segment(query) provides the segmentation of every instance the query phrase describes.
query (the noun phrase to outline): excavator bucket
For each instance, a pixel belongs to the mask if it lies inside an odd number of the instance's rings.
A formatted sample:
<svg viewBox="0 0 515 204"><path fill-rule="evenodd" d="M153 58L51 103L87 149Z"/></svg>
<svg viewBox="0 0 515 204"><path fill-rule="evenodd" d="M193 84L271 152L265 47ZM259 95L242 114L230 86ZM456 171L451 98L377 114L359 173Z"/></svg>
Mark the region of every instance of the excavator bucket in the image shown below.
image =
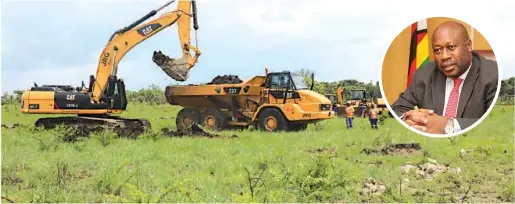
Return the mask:
<svg viewBox="0 0 515 204"><path fill-rule="evenodd" d="M153 57L152 58L153 62L161 68L166 74L172 78L177 81L186 81L189 77L189 70L188 59L186 55L180 58L175 59L167 56L160 51L154 51Z"/></svg>

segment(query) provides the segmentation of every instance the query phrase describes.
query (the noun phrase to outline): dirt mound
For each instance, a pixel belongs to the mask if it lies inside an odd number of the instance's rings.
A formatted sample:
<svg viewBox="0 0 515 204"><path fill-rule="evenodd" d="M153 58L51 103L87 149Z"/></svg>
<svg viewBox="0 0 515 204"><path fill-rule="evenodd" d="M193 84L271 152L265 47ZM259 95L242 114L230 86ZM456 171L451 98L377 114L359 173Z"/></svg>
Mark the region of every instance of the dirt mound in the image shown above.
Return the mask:
<svg viewBox="0 0 515 204"><path fill-rule="evenodd" d="M72 142L70 143L76 142L81 138L88 138L92 135L90 134L99 133L105 129L101 127L89 127L85 125L76 125L78 126L73 126L65 127L62 133L61 137L63 142Z"/></svg>
<svg viewBox="0 0 515 204"><path fill-rule="evenodd" d="M360 193L362 195L379 195L385 192L386 190L386 185L382 184L384 183L379 182L372 178L367 178L363 186L363 188Z"/></svg>
<svg viewBox="0 0 515 204"><path fill-rule="evenodd" d="M222 75L224 76L219 75L216 77L210 82L207 84L238 84L244 82L236 75Z"/></svg>
<svg viewBox="0 0 515 204"><path fill-rule="evenodd" d="M202 129L202 128L195 124L193 124L191 128L187 130L181 131L182 130L174 131L167 128L166 127L161 129L162 134L166 136L177 137L198 137L217 138L227 138L227 137L220 135L207 132ZM232 135L232 136L228 138L238 138L240 137L236 135Z"/></svg>
<svg viewBox="0 0 515 204"><path fill-rule="evenodd" d="M364 148L361 152L361 153L370 154L381 154L386 155L411 154L421 149L421 147L419 143L402 143L398 144L392 144L385 147L379 150L375 149L368 148Z"/></svg>
<svg viewBox="0 0 515 204"><path fill-rule="evenodd" d="M416 166L408 164L401 166L401 170L405 173L410 173L412 169L415 169L415 172L418 177L423 179L430 180L434 178L440 174L448 171L452 169L447 165L439 164L435 162L426 162ZM454 173L458 174L461 172L461 168L456 168Z"/></svg>

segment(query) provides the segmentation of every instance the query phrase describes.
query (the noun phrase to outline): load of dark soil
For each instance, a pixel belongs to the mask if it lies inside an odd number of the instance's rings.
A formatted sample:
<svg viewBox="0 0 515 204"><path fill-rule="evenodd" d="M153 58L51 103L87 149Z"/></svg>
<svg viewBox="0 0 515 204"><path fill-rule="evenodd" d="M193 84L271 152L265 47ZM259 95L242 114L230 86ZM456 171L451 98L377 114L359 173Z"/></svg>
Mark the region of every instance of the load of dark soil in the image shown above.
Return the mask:
<svg viewBox="0 0 515 204"><path fill-rule="evenodd" d="M236 75L222 75L224 76L219 75L216 77L210 82L207 84L238 84L244 82Z"/></svg>
<svg viewBox="0 0 515 204"><path fill-rule="evenodd" d="M227 138L227 137L220 135L207 132L202 129L202 128L195 124L193 124L190 129L182 131L181 130L175 131L171 130L167 128L166 127L161 129L162 134L166 136L183 138L181 137L197 137L218 138ZM232 136L228 138L238 138L240 137L236 135L232 135Z"/></svg>
<svg viewBox="0 0 515 204"><path fill-rule="evenodd" d="M396 155L401 154L411 154L421 149L421 147L419 143L401 143L399 144L392 144L379 150L377 149L365 148L360 152L368 155L371 154Z"/></svg>

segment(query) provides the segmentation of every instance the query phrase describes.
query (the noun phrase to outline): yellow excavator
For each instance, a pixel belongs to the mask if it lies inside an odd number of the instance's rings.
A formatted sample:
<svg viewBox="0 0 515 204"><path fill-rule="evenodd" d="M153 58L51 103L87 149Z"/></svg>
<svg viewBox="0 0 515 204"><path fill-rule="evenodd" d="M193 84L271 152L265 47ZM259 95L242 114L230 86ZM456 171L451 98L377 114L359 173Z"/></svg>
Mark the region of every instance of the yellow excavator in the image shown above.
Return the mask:
<svg viewBox="0 0 515 204"><path fill-rule="evenodd" d="M325 95L332 103L333 109L338 117L345 117L345 105L343 95L344 90L340 87L339 86L336 90L336 93L330 94L325 94Z"/></svg>
<svg viewBox="0 0 515 204"><path fill-rule="evenodd" d="M177 22L183 57L176 59L170 58L159 51L154 51L152 59L167 75L178 81L187 81L189 71L197 62L200 52L196 47L190 44L191 17L193 20L196 38L198 26L195 0L178 0L176 11L166 12L158 18L143 24L141 24L175 1L171 0L157 9L153 10L130 25L115 32L110 38L99 59L96 73L96 77L91 75L88 89L82 81L82 87L75 88L64 85L47 85L39 86L35 83L33 87L25 91L22 96L21 107L21 112L28 114L72 114L77 116L69 116L41 118L36 121L36 126L42 126L47 129L54 128L58 125L72 125L95 129L100 126L107 125L112 127L120 134L136 136L151 128L150 123L144 119L129 119L111 115L125 111L128 104L124 81L117 78L118 64L125 54L140 43ZM192 57L190 51L196 52Z"/></svg>

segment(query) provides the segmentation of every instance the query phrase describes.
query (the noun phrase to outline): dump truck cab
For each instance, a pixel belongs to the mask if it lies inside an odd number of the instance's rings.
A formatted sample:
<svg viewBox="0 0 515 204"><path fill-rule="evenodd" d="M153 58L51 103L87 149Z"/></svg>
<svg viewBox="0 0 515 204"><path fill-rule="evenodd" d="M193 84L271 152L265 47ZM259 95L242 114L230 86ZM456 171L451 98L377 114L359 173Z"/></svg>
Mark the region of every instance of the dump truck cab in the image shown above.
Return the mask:
<svg viewBox="0 0 515 204"><path fill-rule="evenodd" d="M331 118L335 116L333 109L333 102L323 95L311 90L312 88L308 87L304 80L303 76L295 72L284 71L278 72L267 73L262 92L259 107L254 114L253 121L256 121L254 125L259 129L263 129L268 131L283 130L301 130L306 128L308 124Z"/></svg>

